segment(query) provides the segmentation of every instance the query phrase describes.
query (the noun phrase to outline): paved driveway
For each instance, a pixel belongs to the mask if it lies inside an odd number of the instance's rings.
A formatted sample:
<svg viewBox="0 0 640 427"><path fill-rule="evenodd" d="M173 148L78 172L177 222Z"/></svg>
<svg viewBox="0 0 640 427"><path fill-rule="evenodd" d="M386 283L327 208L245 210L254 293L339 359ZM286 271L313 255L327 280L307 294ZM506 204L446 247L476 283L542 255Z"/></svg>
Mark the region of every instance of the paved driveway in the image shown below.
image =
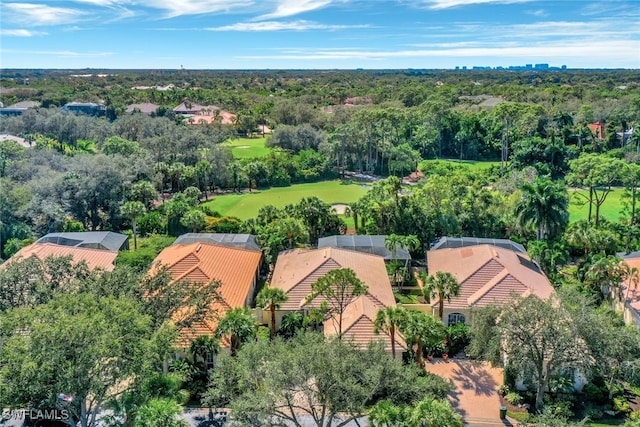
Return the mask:
<svg viewBox="0 0 640 427"><path fill-rule="evenodd" d="M497 391L503 380L503 368L492 368L488 363L468 360L450 359L446 362L441 359L434 359L433 362L427 362L427 370L453 382L455 387L449 396L453 406L469 426L507 426L511 425L508 421L499 419L500 400Z"/></svg>

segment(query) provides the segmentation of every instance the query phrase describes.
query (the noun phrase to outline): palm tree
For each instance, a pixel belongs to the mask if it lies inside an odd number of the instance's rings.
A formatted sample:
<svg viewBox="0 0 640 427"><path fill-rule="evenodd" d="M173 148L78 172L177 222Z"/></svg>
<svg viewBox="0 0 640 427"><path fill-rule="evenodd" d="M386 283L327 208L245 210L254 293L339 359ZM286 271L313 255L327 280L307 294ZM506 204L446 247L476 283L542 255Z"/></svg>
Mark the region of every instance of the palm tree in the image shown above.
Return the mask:
<svg viewBox="0 0 640 427"><path fill-rule="evenodd" d="M378 334L381 332L388 334L390 338L391 342L392 357L395 359L396 355L396 339L395 339L397 330L403 319L404 315L404 309L400 307L394 307L390 306L379 310L374 321L374 333Z"/></svg>
<svg viewBox="0 0 640 427"><path fill-rule="evenodd" d="M190 349L195 366L200 365L202 371L207 372L207 356L211 354L217 354L220 348L219 343L213 336L201 335L191 342Z"/></svg>
<svg viewBox="0 0 640 427"><path fill-rule="evenodd" d="M288 296L282 289L265 287L258 293L256 300L256 305L261 308L270 311L271 315L271 337L275 337L276 327L276 320L275 311L280 308L280 305L288 300Z"/></svg>
<svg viewBox="0 0 640 427"><path fill-rule="evenodd" d="M640 270L636 267L631 267L625 263L624 269L627 282L627 287L625 296L625 300L627 298L632 285L635 291L640 283Z"/></svg>
<svg viewBox="0 0 640 427"><path fill-rule="evenodd" d="M440 320L443 320L444 304L445 298L449 303L452 297L457 297L460 293L461 285L451 273L439 271L434 275L426 276L425 272L420 276L423 283L421 291L424 298L429 302L434 298L438 297L438 313Z"/></svg>
<svg viewBox="0 0 640 427"><path fill-rule="evenodd" d="M241 308L234 308L228 311L225 315L219 322L214 335L220 340L223 336L229 336L230 348L231 355L235 357L242 344L256 337L256 323L254 317L249 309L243 307Z"/></svg>
<svg viewBox="0 0 640 427"><path fill-rule="evenodd" d="M131 221L133 237L134 237L134 249L137 250L137 218L145 214L146 213L146 209L145 205L141 202L137 201L129 201L124 204L121 208L121 213L123 216Z"/></svg>
<svg viewBox="0 0 640 427"><path fill-rule="evenodd" d="M532 184L524 184L522 187L522 195L515 208L516 213L520 226L524 228L530 225L534 225L537 229L537 240L543 240L552 238L560 233L568 223L568 208L569 200L566 188L562 184L558 184L546 178L537 178Z"/></svg>
<svg viewBox="0 0 640 427"><path fill-rule="evenodd" d="M179 418L183 411L183 409L175 400L160 398L156 399L152 399L139 409L136 424L141 427L185 427L189 425L186 421Z"/></svg>
<svg viewBox="0 0 640 427"><path fill-rule="evenodd" d="M445 329L443 323L432 316L420 311L407 310L401 320L399 325L399 329L402 333L405 339L407 346L412 349L415 347L415 356L418 366L423 367L422 357L423 349L425 345L432 347L443 341L446 336Z"/></svg>

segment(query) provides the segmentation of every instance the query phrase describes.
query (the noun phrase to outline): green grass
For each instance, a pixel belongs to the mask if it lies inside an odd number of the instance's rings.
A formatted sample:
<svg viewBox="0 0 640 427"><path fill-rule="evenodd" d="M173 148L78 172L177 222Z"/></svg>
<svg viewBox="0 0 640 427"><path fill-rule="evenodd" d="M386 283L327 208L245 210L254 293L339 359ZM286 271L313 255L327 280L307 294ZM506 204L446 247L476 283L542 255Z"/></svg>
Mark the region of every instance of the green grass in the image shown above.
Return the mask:
<svg viewBox="0 0 640 427"><path fill-rule="evenodd" d="M288 204L295 204L305 197L316 196L328 204L349 203L356 201L367 192L366 188L358 184L344 183L338 180L324 181L315 183L297 184L286 187L280 187L248 193L221 195L205 203L209 207L224 216L234 216L244 220L249 218L256 217L259 209L266 205L272 205L278 207L283 207Z"/></svg>
<svg viewBox="0 0 640 427"><path fill-rule="evenodd" d="M599 427L618 426L622 425L626 422L625 421L624 419L611 419L607 420L600 420L596 422L591 422L587 423L588 426L593 427Z"/></svg>
<svg viewBox="0 0 640 427"><path fill-rule="evenodd" d="M607 197L604 204L600 207L600 216L612 221L616 221L620 218L622 209L622 197L624 190L620 188L618 189L614 189ZM569 209L570 217L570 221L575 221L588 218L589 205L585 203L586 199L578 194L588 196L588 191L584 190L575 190L570 192L570 204ZM595 206L592 211L592 215L595 215Z"/></svg>
<svg viewBox="0 0 640 427"><path fill-rule="evenodd" d="M446 159L435 159L433 160L425 160L426 163L435 162L451 163L453 165L458 165L466 167L471 170L476 171L484 170L488 169L493 166L500 166L500 161L474 161L468 160Z"/></svg>
<svg viewBox="0 0 640 427"><path fill-rule="evenodd" d="M235 158L240 158L244 159L249 158L255 158L268 155L273 149L265 146L266 138L239 138L241 139L230 140L221 144L224 146L228 146L232 148L232 153Z"/></svg>

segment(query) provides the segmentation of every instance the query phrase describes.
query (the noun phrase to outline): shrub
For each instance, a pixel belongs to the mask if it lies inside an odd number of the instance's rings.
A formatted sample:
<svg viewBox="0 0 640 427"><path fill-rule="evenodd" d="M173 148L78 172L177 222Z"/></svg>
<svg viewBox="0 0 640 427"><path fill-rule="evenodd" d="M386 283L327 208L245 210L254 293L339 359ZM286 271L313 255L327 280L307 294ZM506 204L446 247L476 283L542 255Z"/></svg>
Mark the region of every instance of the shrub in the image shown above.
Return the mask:
<svg viewBox="0 0 640 427"><path fill-rule="evenodd" d="M521 403L522 401L522 396L516 392L510 392L506 394L505 399L509 404L513 405L517 405Z"/></svg>
<svg viewBox="0 0 640 427"><path fill-rule="evenodd" d="M620 412L627 413L631 412L631 407L627 399L622 396L617 396L613 398L613 409Z"/></svg>
<svg viewBox="0 0 640 427"><path fill-rule="evenodd" d="M555 416L566 417L568 418L573 416L574 414L572 410L572 402L569 400L558 400L548 405L548 411Z"/></svg>
<svg viewBox="0 0 640 427"><path fill-rule="evenodd" d="M584 388L584 391L588 401L598 404L605 404L608 400L608 394L607 390L592 383L587 383Z"/></svg>
<svg viewBox="0 0 640 427"><path fill-rule="evenodd" d="M469 345L470 341L469 326L463 323L459 323L452 325L447 328L448 344L448 350L450 354L454 355L465 349Z"/></svg>
<svg viewBox="0 0 640 427"><path fill-rule="evenodd" d="M166 230L167 225L166 221L166 217L157 211L153 211L146 214L141 217L137 220L137 226L140 236L145 236L151 234L163 234Z"/></svg>
<svg viewBox="0 0 640 427"><path fill-rule="evenodd" d="M640 421L640 410L634 410L629 416L629 420L632 421Z"/></svg>
<svg viewBox="0 0 640 427"><path fill-rule="evenodd" d="M604 412L602 407L594 405L590 403L587 403L583 412L583 416L588 419L593 421L601 419L604 415Z"/></svg>
<svg viewBox="0 0 640 427"><path fill-rule="evenodd" d="M499 394L503 396L504 396L512 391L511 390L509 386L505 384L502 384L498 389Z"/></svg>
<svg viewBox="0 0 640 427"><path fill-rule="evenodd" d="M235 217L226 216L224 217L207 217L204 231L208 233L238 233L240 229L241 222L242 221Z"/></svg>

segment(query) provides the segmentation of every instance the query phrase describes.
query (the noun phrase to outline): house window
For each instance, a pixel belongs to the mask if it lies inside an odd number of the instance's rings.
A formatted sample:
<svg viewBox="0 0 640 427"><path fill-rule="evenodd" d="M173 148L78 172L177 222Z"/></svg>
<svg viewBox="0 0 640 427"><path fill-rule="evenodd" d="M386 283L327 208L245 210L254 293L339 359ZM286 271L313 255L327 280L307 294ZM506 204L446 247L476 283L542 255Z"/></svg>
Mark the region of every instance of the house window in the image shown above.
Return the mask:
<svg viewBox="0 0 640 427"><path fill-rule="evenodd" d="M215 364L215 356L216 356L214 352L207 352L206 355L206 359L207 367L209 368L213 368Z"/></svg>
<svg viewBox="0 0 640 427"><path fill-rule="evenodd" d="M460 323L465 323L465 315L460 313L450 313L448 316L448 325L452 325Z"/></svg>

